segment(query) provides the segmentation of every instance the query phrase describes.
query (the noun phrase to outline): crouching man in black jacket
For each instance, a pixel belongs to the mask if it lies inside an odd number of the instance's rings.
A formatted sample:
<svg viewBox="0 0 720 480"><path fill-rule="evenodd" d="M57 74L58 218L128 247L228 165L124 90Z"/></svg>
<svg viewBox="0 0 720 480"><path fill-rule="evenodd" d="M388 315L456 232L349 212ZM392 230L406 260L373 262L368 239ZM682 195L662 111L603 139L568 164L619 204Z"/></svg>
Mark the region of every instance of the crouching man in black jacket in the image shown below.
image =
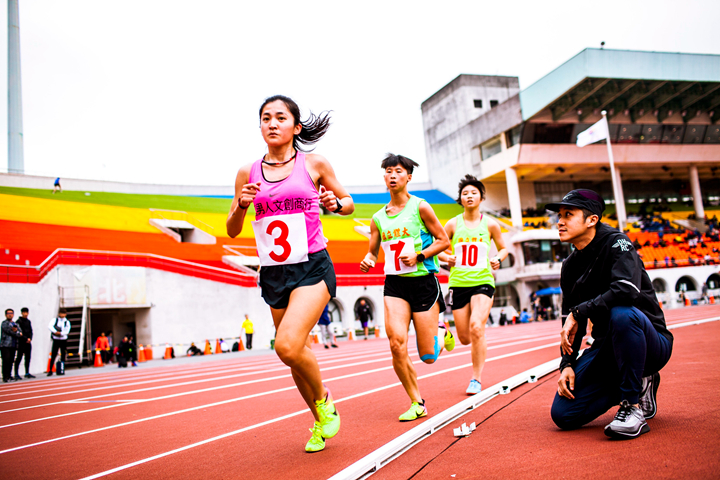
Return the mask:
<svg viewBox="0 0 720 480"><path fill-rule="evenodd" d="M649 431L646 420L655 416L657 409L656 396L660 378L658 371L665 366L671 356L673 337L667 329L664 317L648 275L637 253L626 235L600 222L606 204L598 194L589 190L573 190L564 197L562 202L549 204L546 208L560 213L558 227L561 241L572 243L575 249L563 264L561 276L563 327L561 334L561 373L551 411L552 419L561 429L574 429L590 422L615 406L620 405L613 421L605 427L605 434L612 438L634 438ZM588 319L593 322L593 346L578 357Z"/></svg>

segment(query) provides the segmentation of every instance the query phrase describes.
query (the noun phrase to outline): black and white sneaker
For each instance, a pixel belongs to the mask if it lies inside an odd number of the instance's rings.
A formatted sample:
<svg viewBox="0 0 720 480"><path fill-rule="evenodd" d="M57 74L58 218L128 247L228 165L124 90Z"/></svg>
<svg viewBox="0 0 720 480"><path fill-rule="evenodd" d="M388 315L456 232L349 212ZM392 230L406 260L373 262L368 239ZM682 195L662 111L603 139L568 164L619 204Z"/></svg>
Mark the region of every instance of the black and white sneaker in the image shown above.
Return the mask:
<svg viewBox="0 0 720 480"><path fill-rule="evenodd" d="M660 376L658 372L654 374L643 378L642 389L639 399L639 404L643 412L643 414L646 420L654 417L657 412L657 405L656 398L660 380Z"/></svg>
<svg viewBox="0 0 720 480"><path fill-rule="evenodd" d="M637 407L631 406L627 400L623 400L617 413L613 421L605 427L604 432L606 436L616 439L628 439L635 438L645 433L649 432L650 429L646 422L641 409Z"/></svg>

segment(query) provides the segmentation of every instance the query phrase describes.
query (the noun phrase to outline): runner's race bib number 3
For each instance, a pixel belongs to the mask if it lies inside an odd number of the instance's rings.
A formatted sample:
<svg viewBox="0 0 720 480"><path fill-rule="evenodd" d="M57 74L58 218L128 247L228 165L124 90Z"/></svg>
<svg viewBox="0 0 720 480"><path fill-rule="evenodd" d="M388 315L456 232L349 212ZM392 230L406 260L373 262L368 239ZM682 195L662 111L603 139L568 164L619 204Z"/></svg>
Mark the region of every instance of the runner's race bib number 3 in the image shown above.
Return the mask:
<svg viewBox="0 0 720 480"><path fill-rule="evenodd" d="M488 250L488 246L482 242L460 242L455 245L455 251L456 261L455 268L467 270L479 270L486 269L488 265L488 258L487 254Z"/></svg>
<svg viewBox="0 0 720 480"><path fill-rule="evenodd" d="M268 216L252 222L260 262L261 266L287 265L300 263L308 260L308 240L304 212L292 214L275 216Z"/></svg>
<svg viewBox="0 0 720 480"><path fill-rule="evenodd" d="M400 260L400 256L414 253L414 242L412 238L406 238L383 242L382 245L385 255L385 264L384 271L386 275L396 275L415 272L417 271L417 264L411 267L407 266Z"/></svg>

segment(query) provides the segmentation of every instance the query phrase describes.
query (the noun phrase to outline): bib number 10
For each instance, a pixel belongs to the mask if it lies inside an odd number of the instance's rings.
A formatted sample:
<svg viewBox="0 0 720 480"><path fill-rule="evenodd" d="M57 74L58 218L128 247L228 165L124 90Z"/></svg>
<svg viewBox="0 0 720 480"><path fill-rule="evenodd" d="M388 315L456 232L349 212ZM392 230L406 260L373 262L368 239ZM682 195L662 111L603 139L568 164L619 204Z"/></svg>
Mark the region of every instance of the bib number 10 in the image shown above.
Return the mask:
<svg viewBox="0 0 720 480"><path fill-rule="evenodd" d="M487 245L481 242L463 242L456 244L455 248L456 262L456 268L471 269L482 269L487 267Z"/></svg>
<svg viewBox="0 0 720 480"><path fill-rule="evenodd" d="M283 265L300 263L308 260L308 240L305 220L303 212L295 214L265 217L253 222L253 227L261 266Z"/></svg>

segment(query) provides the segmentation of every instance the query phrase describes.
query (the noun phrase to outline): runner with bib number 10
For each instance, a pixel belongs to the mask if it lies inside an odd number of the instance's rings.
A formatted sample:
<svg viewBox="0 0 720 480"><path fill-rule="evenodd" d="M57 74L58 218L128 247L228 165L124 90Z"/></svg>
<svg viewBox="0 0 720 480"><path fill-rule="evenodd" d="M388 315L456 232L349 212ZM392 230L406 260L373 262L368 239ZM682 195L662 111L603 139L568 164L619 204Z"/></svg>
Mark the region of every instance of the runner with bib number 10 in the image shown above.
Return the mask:
<svg viewBox="0 0 720 480"><path fill-rule="evenodd" d="M471 351L473 374L466 392L470 396L481 392L481 376L487 353L487 343L485 335L485 327L493 302L495 284L492 270L497 270L508 255L501 233L501 228L497 222L481 213L479 208L481 203L485 198L485 188L482 182L472 175L467 175L459 182L457 203L464 207L464 212L449 220L444 228L452 242L452 250L450 254L442 253L438 257L451 267L448 302L452 310L458 338L463 345L472 344ZM499 251L493 258L488 258L492 239Z"/></svg>
<svg viewBox="0 0 720 480"><path fill-rule="evenodd" d="M399 417L399 421L410 421L427 416L427 410L419 390L416 372L407 351L408 333L411 319L415 328L418 354L423 363L433 364L444 348L449 351L455 347L455 341L451 332L438 322L439 315L446 310L439 283L435 275L439 270L436 255L450 246L448 237L432 208L427 202L409 193L407 187L417 163L403 156L389 154L380 164L384 170L384 179L391 196L390 202L373 215L368 252L360 265L360 270L365 273L375 266L381 245L385 255L385 280L384 291L385 323L391 349L394 370L411 400L411 408Z"/></svg>
<svg viewBox="0 0 720 480"><path fill-rule="evenodd" d="M275 350L282 361L290 367L295 384L315 418L311 438L304 449L308 452L324 450L325 440L337 435L340 425L340 418L330 393L323 383L315 355L306 345L306 340L328 302L336 294L336 279L333 265L328 253L320 219L320 204L333 213L347 215L354 212L354 203L347 191L338 181L328 160L317 154L306 154L300 147L314 144L322 138L331 124L329 114L313 115L301 123L299 107L292 99L279 95L266 99L260 109L260 129L269 152L261 158L240 168L236 177L235 194L226 224L228 234L232 239L241 233L248 207L254 203L255 219L252 223L261 266L260 283L263 298L270 307L276 331Z"/></svg>

